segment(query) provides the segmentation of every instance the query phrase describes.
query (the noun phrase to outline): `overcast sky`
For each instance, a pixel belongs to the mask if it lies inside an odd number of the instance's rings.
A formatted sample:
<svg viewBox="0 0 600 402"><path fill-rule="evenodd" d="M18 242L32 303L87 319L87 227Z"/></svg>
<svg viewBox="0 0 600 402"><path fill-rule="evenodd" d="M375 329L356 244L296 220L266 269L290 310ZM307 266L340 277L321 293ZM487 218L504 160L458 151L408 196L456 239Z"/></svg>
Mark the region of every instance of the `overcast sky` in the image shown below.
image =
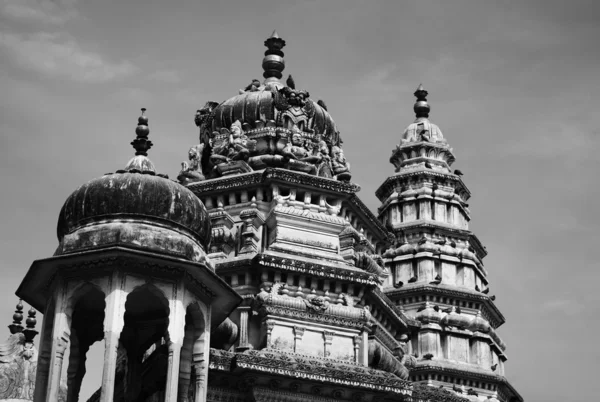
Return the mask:
<svg viewBox="0 0 600 402"><path fill-rule="evenodd" d="M297 87L309 90L313 99L324 99L344 138L344 151L352 166L353 180L362 186L361 197L374 211L378 204L373 192L394 169L388 160L405 127L413 121L413 92L421 81L429 92L430 116L451 144L471 192L472 228L490 252L485 260L492 291L508 322L498 331L507 344L507 376L528 402L560 401L581 402L598 399L598 339L600 304L598 258L600 214L598 204L600 79L599 74L600 7L593 1L362 1L340 0L319 1L75 0L0 0L0 189L0 267L2 271L0 317L9 325L16 298L13 294L33 260L51 256L57 246L56 221L63 202L75 188L86 181L123 167L134 152L130 145L141 106L147 108L154 147L149 154L158 170L175 178L189 147L198 142L193 112L209 100L224 101L262 73L263 41L275 28L285 40L286 73L293 73Z"/></svg>

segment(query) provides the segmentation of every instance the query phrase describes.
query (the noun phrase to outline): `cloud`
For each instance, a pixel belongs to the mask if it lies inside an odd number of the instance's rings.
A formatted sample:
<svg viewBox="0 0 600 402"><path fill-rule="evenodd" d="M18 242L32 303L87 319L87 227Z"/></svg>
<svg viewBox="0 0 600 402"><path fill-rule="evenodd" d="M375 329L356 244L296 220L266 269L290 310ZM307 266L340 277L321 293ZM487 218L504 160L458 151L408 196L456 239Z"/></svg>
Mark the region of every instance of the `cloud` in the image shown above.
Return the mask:
<svg viewBox="0 0 600 402"><path fill-rule="evenodd" d="M409 87L398 79L400 67L397 63L386 63L370 71L365 75L356 81L354 88L360 99L367 102L388 102L395 101L400 96L404 96L406 92L410 93Z"/></svg>
<svg viewBox="0 0 600 402"><path fill-rule="evenodd" d="M173 70L159 70L149 75L148 78L153 81L158 81L166 83L170 83L172 84L181 82L181 78L178 72Z"/></svg>
<svg viewBox="0 0 600 402"><path fill-rule="evenodd" d="M548 313L556 313L564 315L571 316L579 314L582 310L583 306L579 301L570 299L557 299L555 300L546 301L542 305L542 310Z"/></svg>
<svg viewBox="0 0 600 402"><path fill-rule="evenodd" d="M5 49L19 65L30 70L44 75L67 78L75 81L89 83L101 83L110 81L130 75L138 70L136 66L126 60L118 63L114 63L107 60L100 54L83 50L72 36L64 33L60 34L38 33L27 36L0 32L0 47Z"/></svg>
<svg viewBox="0 0 600 402"><path fill-rule="evenodd" d="M68 21L80 16L74 6L76 2L75 0L0 0L0 15L11 20L21 22L29 22L56 25L61 25Z"/></svg>

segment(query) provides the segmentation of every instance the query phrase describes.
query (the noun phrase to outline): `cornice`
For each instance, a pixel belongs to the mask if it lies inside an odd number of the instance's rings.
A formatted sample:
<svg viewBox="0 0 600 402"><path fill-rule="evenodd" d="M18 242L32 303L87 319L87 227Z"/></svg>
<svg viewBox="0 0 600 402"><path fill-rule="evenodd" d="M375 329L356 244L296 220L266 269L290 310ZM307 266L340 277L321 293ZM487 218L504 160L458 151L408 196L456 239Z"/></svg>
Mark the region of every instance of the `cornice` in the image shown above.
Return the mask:
<svg viewBox="0 0 600 402"><path fill-rule="evenodd" d="M347 201L353 208L354 212L358 212L358 215L368 222L369 226L372 228L372 232L376 237L380 241L389 244L388 239L390 234L383 224L379 220L376 215L372 212L356 194L352 194Z"/></svg>
<svg viewBox="0 0 600 402"><path fill-rule="evenodd" d="M211 349L210 353L209 368L213 370L226 371L236 371L241 370L259 372L306 380L318 381L327 384L332 384L383 392L409 395L412 389L412 384L408 381L403 380L390 373L354 364L347 364L337 361L299 356L293 353L283 353L273 350L252 350L241 353L233 353Z"/></svg>
<svg viewBox="0 0 600 402"><path fill-rule="evenodd" d="M342 280L367 285L377 286L379 278L375 275L350 266L345 267L341 266L336 267L328 265L304 261L300 259L290 258L291 256L283 257L267 254L260 254L255 257L255 262L263 266L277 268L317 277L322 277L325 279L331 279Z"/></svg>
<svg viewBox="0 0 600 402"><path fill-rule="evenodd" d="M397 182L408 178L428 176L432 178L440 178L455 182L459 188L467 194L466 200L472 195L460 177L450 173L446 173L429 170L418 170L420 171L400 172L391 176L388 176L376 191L375 194L380 201L380 202L384 202L387 197L394 191Z"/></svg>
<svg viewBox="0 0 600 402"><path fill-rule="evenodd" d="M497 308L488 295L478 292L471 291L467 289L449 288L442 285L416 284L417 285L407 284L400 288L388 288L389 290L384 291L386 296L390 298L399 298L423 294L432 295L438 295L454 297L477 301L483 304L499 323L499 324L493 328L499 328L505 321L504 317L498 308Z"/></svg>
<svg viewBox="0 0 600 402"><path fill-rule="evenodd" d="M376 301L378 306L382 307L389 317L397 323L401 325L403 329L407 330L409 326L420 326L419 322L407 316L394 304L392 300L388 297L378 288L374 288L366 291L366 297L372 297Z"/></svg>
<svg viewBox="0 0 600 402"><path fill-rule="evenodd" d="M343 182L279 168L267 168L260 171L216 178L189 184L186 187L199 197L205 196L209 194L221 192L235 188L245 188L271 182L275 182L285 184L293 184L306 187L322 189L328 192L336 193L353 194L361 190L357 184Z"/></svg>

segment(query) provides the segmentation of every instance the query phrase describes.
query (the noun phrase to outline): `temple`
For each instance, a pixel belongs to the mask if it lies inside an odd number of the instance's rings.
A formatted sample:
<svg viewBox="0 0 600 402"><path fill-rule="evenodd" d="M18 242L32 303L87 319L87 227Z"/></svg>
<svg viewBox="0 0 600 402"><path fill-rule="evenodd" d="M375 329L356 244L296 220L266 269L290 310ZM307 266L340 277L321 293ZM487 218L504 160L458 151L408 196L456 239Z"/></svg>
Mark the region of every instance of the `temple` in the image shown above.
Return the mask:
<svg viewBox="0 0 600 402"><path fill-rule="evenodd" d="M132 143L135 154L125 167L81 185L66 200L58 218L58 246L54 256L33 262L16 293L33 308L23 328L23 304L19 301L7 343L0 345L0 400L77 402L86 370L86 355L94 342L105 341L101 387L87 400L157 402L253 401L386 402L466 401L515 402L523 400L504 376L505 346L495 330L505 321L489 292L487 273L482 264L486 249L469 229L468 192L459 172L449 170L455 156L438 127L430 121L426 90L419 85L415 107L416 120L405 130L390 159L396 170L376 191L381 204L376 215L358 198L359 186L352 182L351 167L343 152L341 135L323 100L316 100L290 76L283 82L285 41L275 32L264 42L263 80L253 79L224 102L208 101L194 116L200 139L191 147L175 181L158 171L147 155L152 146L149 120L143 108ZM38 348L34 347L36 309L44 314Z"/></svg>

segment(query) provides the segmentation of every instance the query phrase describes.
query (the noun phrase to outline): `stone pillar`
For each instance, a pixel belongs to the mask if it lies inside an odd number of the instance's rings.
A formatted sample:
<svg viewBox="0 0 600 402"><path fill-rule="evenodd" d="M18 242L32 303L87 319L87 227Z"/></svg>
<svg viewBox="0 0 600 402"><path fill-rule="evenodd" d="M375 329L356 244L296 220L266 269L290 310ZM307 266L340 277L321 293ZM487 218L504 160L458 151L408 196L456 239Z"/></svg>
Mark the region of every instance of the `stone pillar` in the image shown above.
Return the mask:
<svg viewBox="0 0 600 402"><path fill-rule="evenodd" d="M64 283L59 283L56 290L57 298L54 310L53 325L51 339L52 342L50 354L49 371L49 378L45 398L39 399L48 402L58 401L58 399L64 354L69 344L70 330L65 312L67 308L67 302L66 287Z"/></svg>
<svg viewBox="0 0 600 402"><path fill-rule="evenodd" d="M118 272L114 272L109 280L108 287L106 294L106 303L104 325L104 334L105 346L104 363L102 379L100 402L112 402L114 394L119 338L124 326L124 321L125 305L127 294L124 289L124 283L125 279L122 274Z"/></svg>
<svg viewBox="0 0 600 402"><path fill-rule="evenodd" d="M264 324L266 328L266 334L267 340L266 345L267 343L267 348L269 348L271 347L272 337L272 332L274 328L274 322L270 320L269 320L264 323Z"/></svg>
<svg viewBox="0 0 600 402"><path fill-rule="evenodd" d="M208 358L210 351L210 309L205 319L206 325L204 331L197 340L194 345L193 356L193 365L192 365L195 375L195 393L194 402L206 402L208 370Z"/></svg>
<svg viewBox="0 0 600 402"><path fill-rule="evenodd" d="M252 348L249 342L249 335L248 333L250 308L249 306L245 306L238 309L240 313L239 336L239 344L235 351L242 352Z"/></svg>
<svg viewBox="0 0 600 402"><path fill-rule="evenodd" d="M205 358L203 352L198 354L194 354L194 362L192 366L195 374L195 379L194 402L206 402L206 387L203 385L206 383L205 370Z"/></svg>
<svg viewBox="0 0 600 402"><path fill-rule="evenodd" d="M179 377L178 394L178 401L183 402L188 402L188 391L190 384L192 366L193 346L195 339L195 328L191 325L185 327L185 334L181 351L180 360Z"/></svg>
<svg viewBox="0 0 600 402"><path fill-rule="evenodd" d="M294 352L298 352L299 350L302 339L305 329L304 327L295 326L293 327L294 335Z"/></svg>
<svg viewBox="0 0 600 402"><path fill-rule="evenodd" d="M334 333L329 331L325 331L323 332L324 340L324 357L329 357L331 353L331 347L334 334Z"/></svg>
<svg viewBox="0 0 600 402"><path fill-rule="evenodd" d="M355 362L360 364L362 360L361 357L361 345L363 340L362 336L356 335L353 339L354 350L355 358Z"/></svg>
<svg viewBox="0 0 600 402"><path fill-rule="evenodd" d="M170 308L169 317L168 335L169 339L168 348L168 360L167 375L165 393L165 402L177 402L179 378L180 357L185 333L185 309L182 301L184 294L183 282L181 280L170 297L169 308Z"/></svg>
<svg viewBox="0 0 600 402"><path fill-rule="evenodd" d="M41 402L45 401L45 397L48 385L50 363L51 357L53 325L54 325L54 312L55 300L50 300L44 315L38 353L38 358L36 374L36 380L33 398L34 402Z"/></svg>

